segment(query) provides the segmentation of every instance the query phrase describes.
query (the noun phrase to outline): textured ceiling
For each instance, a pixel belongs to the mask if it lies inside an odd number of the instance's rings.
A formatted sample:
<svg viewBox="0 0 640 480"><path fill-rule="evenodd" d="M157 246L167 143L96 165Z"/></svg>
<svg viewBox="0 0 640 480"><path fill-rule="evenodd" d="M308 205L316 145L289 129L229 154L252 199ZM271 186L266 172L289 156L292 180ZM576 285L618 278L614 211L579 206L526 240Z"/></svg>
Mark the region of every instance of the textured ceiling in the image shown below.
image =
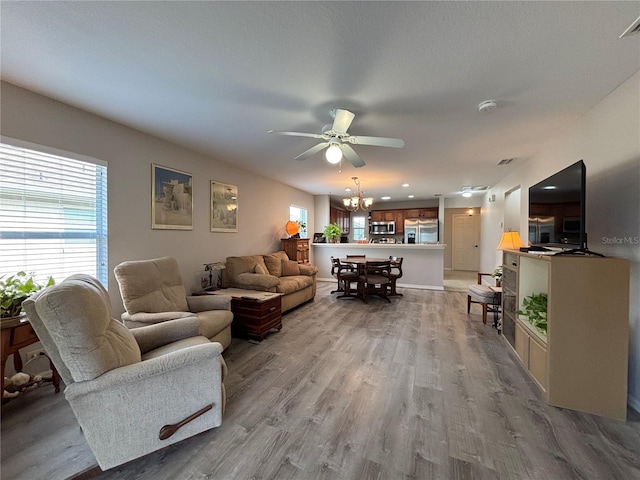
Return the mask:
<svg viewBox="0 0 640 480"><path fill-rule="evenodd" d="M1 2L1 73L4 80L316 194L342 194L356 174L368 196L390 195L393 201L405 200L409 192L420 198L456 195L464 185L492 185L562 131L640 69L640 36L617 38L640 14L639 2ZM346 108L357 114L348 132L354 135L401 137L407 145L401 150L367 146L353 147L368 164L361 169L328 165L321 153L300 163L293 158L316 143L315 139L267 135L269 129L320 133L322 126L330 122L329 109ZM496 98L499 108L491 114L479 114L478 103ZM516 157L510 166L495 166L499 160Z"/></svg>

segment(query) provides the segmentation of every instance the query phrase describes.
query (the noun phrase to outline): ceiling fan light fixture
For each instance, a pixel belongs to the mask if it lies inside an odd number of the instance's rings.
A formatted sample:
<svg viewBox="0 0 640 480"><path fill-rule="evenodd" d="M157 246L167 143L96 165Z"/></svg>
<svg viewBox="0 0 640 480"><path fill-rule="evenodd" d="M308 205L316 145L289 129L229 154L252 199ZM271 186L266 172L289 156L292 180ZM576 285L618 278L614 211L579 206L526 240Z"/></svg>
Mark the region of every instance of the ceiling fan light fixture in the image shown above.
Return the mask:
<svg viewBox="0 0 640 480"><path fill-rule="evenodd" d="M332 144L326 151L325 156L327 161L332 164L338 164L342 158L342 151L338 144Z"/></svg>

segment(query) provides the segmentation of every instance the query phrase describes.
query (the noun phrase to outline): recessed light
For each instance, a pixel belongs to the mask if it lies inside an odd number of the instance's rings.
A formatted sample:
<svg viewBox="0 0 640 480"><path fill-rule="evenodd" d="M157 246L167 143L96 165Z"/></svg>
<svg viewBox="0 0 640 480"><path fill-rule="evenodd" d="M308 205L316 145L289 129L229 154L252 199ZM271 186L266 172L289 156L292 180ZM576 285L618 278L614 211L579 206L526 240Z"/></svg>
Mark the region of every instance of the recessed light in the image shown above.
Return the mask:
<svg viewBox="0 0 640 480"><path fill-rule="evenodd" d="M553 185L551 185L543 187L543 189L550 190L556 189L557 187Z"/></svg>
<svg viewBox="0 0 640 480"><path fill-rule="evenodd" d="M392 198L389 196L385 196L381 197L381 200L389 200Z"/></svg>
<svg viewBox="0 0 640 480"><path fill-rule="evenodd" d="M407 188L411 185L407 183L405 183L401 185L403 186L401 187Z"/></svg>
<svg viewBox="0 0 640 480"><path fill-rule="evenodd" d="M465 191L462 195L463 197L468 198L472 196L472 193L468 191Z"/></svg>
<svg viewBox="0 0 640 480"><path fill-rule="evenodd" d="M408 198L414 198L414 197L413 193L412 195L408 195Z"/></svg>
<svg viewBox="0 0 640 480"><path fill-rule="evenodd" d="M352 189L348 187L346 188L345 189L346 192L351 192L352 190Z"/></svg>

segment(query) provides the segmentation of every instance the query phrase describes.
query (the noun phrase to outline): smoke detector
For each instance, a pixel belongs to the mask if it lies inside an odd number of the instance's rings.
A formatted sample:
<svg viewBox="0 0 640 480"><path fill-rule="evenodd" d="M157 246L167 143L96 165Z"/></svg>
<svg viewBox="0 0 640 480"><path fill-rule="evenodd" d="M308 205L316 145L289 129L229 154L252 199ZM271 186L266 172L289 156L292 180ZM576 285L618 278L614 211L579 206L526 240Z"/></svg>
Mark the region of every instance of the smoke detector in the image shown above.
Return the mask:
<svg viewBox="0 0 640 480"><path fill-rule="evenodd" d="M488 113L492 112L497 109L497 101L495 100L489 100L482 102L478 105L478 109L480 113Z"/></svg>

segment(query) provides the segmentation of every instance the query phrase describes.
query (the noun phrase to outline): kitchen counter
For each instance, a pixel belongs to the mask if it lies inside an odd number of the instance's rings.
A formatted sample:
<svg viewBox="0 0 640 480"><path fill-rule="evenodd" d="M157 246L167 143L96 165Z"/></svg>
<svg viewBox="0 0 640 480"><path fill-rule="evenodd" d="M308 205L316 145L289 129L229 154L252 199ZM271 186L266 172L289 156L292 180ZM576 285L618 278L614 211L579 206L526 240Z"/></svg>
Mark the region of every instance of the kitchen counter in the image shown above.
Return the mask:
<svg viewBox="0 0 640 480"><path fill-rule="evenodd" d="M336 281L331 274L331 256L341 258L355 254L363 254L369 257L385 257L392 256L403 257L403 277L398 280L398 287L437 290L443 290L444 258L444 244L369 244L347 243L312 243L312 263L320 269L317 276L318 281Z"/></svg>

